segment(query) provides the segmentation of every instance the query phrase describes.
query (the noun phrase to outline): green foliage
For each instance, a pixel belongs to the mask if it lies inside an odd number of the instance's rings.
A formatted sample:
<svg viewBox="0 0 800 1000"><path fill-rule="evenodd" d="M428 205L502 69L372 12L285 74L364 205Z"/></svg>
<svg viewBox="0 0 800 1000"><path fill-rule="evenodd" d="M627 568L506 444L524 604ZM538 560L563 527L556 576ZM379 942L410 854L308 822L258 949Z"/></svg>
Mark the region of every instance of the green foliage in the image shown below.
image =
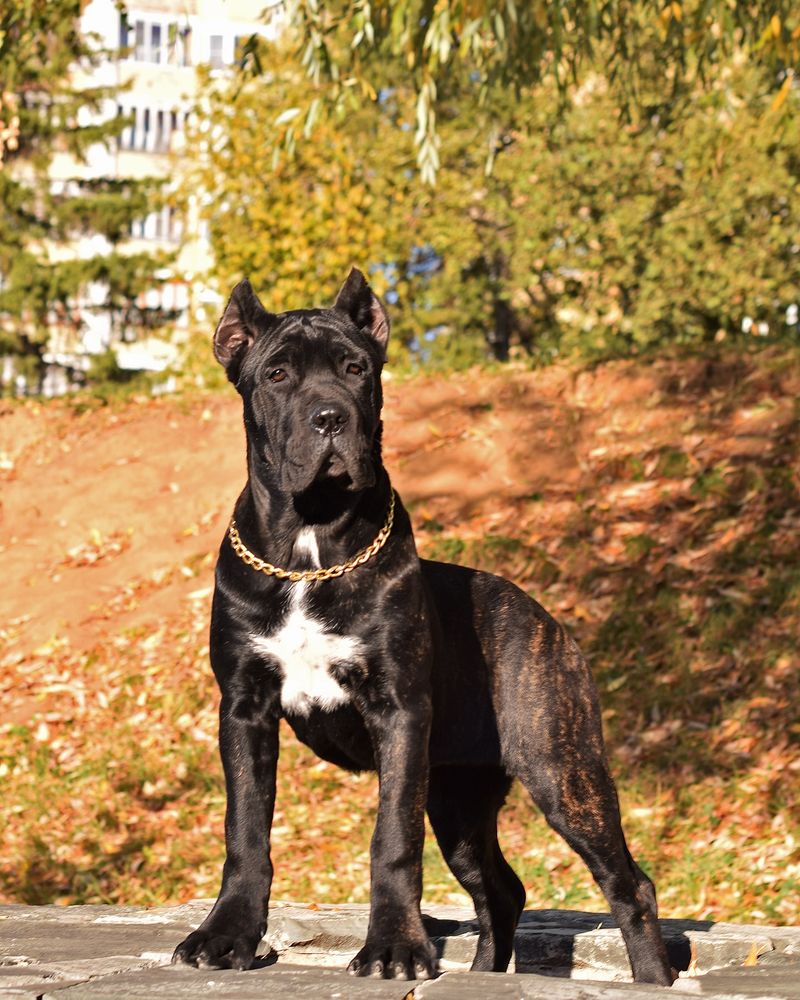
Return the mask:
<svg viewBox="0 0 800 1000"><path fill-rule="evenodd" d="M564 95L568 84L593 67L598 47L603 52L607 73L634 114L650 103L653 96L644 82L654 61L662 69L658 102L673 102L679 94L692 91L695 82L741 47L747 47L775 80L775 72L794 65L800 55L797 6L783 0L760 2L721 0L685 0L660 4L622 0L565 0L518 3L514 0L396 0L374 3L350 2L321 4L316 0L293 0L288 9L297 39L297 53L309 77L321 88L329 106L340 108L362 96L373 99L381 86L386 60L399 60L415 93L417 158L423 179L432 183L439 167L441 135L437 119L454 75L469 75L477 81L479 101L489 108L494 129L504 126L495 97L552 78ZM318 95L306 107L306 118L318 114Z"/></svg>
<svg viewBox="0 0 800 1000"><path fill-rule="evenodd" d="M163 206L163 198L159 197L160 180L153 177L137 178L99 178L72 180L69 193L53 197L52 206L51 224L55 233L64 238L72 238L83 234L100 233L114 246L129 238L132 223Z"/></svg>
<svg viewBox="0 0 800 1000"><path fill-rule="evenodd" d="M464 256L501 257L502 292L517 312L521 337L535 341L537 354L575 353L588 357L633 353L674 345L698 345L717 337L739 337L744 316L767 324L774 334L784 328L785 307L795 301L800 268L797 221L800 205L797 100L794 94L775 112L760 91L757 73L729 69L712 87L662 122L657 117L636 126L624 120L602 77L592 78L557 122L547 123L546 93L534 96L517 117L528 115L528 128L510 131L506 149L497 157L494 175L480 185L474 168L471 190L454 192L452 198L472 199L472 228L463 228L448 247L453 228L430 236L446 263L442 279L452 282ZM452 174L446 173L442 183L452 187Z"/></svg>
<svg viewBox="0 0 800 1000"><path fill-rule="evenodd" d="M26 0L25 3L5 4L0 13L0 89L4 123L14 127L5 138L4 160L8 162L20 157L32 162L38 167L46 166L54 143L61 139L70 152L79 155L85 150L87 141L96 141L97 136L75 126L76 113L82 108L97 110L109 91L103 88L74 88L69 79L70 70L75 64L91 62L93 49L79 33L79 20L83 4L78 0Z"/></svg>
<svg viewBox="0 0 800 1000"><path fill-rule="evenodd" d="M322 118L314 127L314 139L300 144L266 178L262 138L289 107L299 108L306 86L298 67L264 48L273 70L270 81L251 80L235 90L215 84L208 93L212 129L192 137L200 168L192 183L211 192L207 211L222 291L247 274L273 310L326 302L353 262L369 269L378 293L390 292L394 362L464 368L490 354L500 360L521 349L540 363L565 354L588 360L672 349L698 349L715 340L757 342L752 334L793 335L784 318L800 283L800 179L798 94L786 88L776 98L764 90L762 69L741 56L708 71L704 81L663 109L633 122L605 73L598 71L570 90L558 115L558 87L552 80L507 96L500 111L507 125L493 144L494 167L487 176L484 152L475 139L486 129L487 117L475 110L478 82L453 78L439 126L444 165L436 189L416 185L412 171L414 106L412 89L388 88L374 104L357 108L336 122ZM639 92L654 95L662 75L653 59L639 74Z"/></svg>
<svg viewBox="0 0 800 1000"><path fill-rule="evenodd" d="M93 356L86 376L90 394L82 393L78 406L104 405L129 399L136 396L150 396L153 386L153 377L148 373L121 368L113 350L108 349L104 352Z"/></svg>
<svg viewBox="0 0 800 1000"><path fill-rule="evenodd" d="M128 381L131 373L121 368L113 351L109 350L93 357L88 375L91 381L98 381L121 384Z"/></svg>
<svg viewBox="0 0 800 1000"><path fill-rule="evenodd" d="M186 185L189 192L200 187L209 193L206 213L216 260L215 275L224 294L241 275L248 275L270 309L277 310L329 303L353 263L366 266L407 260L414 222L410 200L410 145L393 129L389 115L365 108L337 124L321 122L314 142L302 143L292 157L276 157L272 174L265 163L264 137L285 106L298 100L306 85L301 75L272 51L274 72L269 83L256 79L234 91L226 83L213 81L207 94L210 128L202 126L187 137L190 153L199 166ZM384 271L372 274L375 290L382 294L390 287ZM409 282L401 272L395 291L403 294ZM413 316L404 325L414 333Z"/></svg>
<svg viewBox="0 0 800 1000"><path fill-rule="evenodd" d="M559 578L560 572L554 563L542 549L534 545L526 545L517 538L498 534L488 534L482 537L467 540L451 534L437 534L425 545L425 557L475 567L501 575L508 574L511 566L511 575L517 579L523 578L532 582L537 592L543 591ZM431 530L430 524L424 526Z"/></svg>

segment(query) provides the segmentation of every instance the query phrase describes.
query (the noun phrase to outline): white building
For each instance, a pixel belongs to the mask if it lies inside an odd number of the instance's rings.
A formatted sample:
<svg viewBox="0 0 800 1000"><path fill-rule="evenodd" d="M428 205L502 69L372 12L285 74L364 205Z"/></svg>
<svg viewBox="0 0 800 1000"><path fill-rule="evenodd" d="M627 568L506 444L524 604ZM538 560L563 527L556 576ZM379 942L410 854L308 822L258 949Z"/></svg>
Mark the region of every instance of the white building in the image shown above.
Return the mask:
<svg viewBox="0 0 800 1000"><path fill-rule="evenodd" d="M80 24L85 35L95 36L98 46L120 54L104 60L88 74L78 74L80 84L119 87L118 96L101 111L102 120L121 114L132 119L112 148L99 144L91 148L84 164L63 153L55 155L50 173L55 191L69 184L70 179L165 177L173 187L180 183L182 138L187 119L198 96L197 66L206 64L219 74L236 63L241 43L255 33L273 39L282 28L283 3L259 0L138 0L122 14L114 0L93 0L85 6ZM185 327L205 299L217 298L201 284L212 264L206 229L199 221L194 201L185 221L170 207L154 213L135 226L125 252L162 249L180 252L164 287L151 292L141 305L181 310L179 325ZM48 359L54 367L50 392L63 391L64 367L88 367L89 355L106 350L112 343L111 321L100 306L105 299L104 288L87 289L86 301L80 303L81 329L77 343L74 327L54 328ZM167 366L174 351L160 343L139 340L135 346L115 345L121 366L159 370ZM61 256L89 257L111 248L102 237L92 236L53 251ZM91 124L92 116L88 109L81 124Z"/></svg>

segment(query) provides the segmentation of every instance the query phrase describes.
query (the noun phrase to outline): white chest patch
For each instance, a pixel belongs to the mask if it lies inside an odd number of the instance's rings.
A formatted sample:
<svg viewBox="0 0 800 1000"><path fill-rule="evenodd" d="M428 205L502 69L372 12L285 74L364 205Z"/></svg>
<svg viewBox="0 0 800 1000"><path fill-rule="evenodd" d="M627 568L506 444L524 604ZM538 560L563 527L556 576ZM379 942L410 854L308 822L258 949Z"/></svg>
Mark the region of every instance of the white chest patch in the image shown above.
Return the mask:
<svg viewBox="0 0 800 1000"><path fill-rule="evenodd" d="M249 635L252 649L277 661L283 676L281 700L285 710L304 715L315 705L328 711L349 700L349 695L330 674L330 666L357 662L363 658L363 645L360 639L337 634L327 627L325 623L308 615L304 606L307 583L301 582L294 585L288 614L278 630L271 636ZM316 540L312 531L306 529L298 539L295 548L307 552L316 566L320 566Z"/></svg>

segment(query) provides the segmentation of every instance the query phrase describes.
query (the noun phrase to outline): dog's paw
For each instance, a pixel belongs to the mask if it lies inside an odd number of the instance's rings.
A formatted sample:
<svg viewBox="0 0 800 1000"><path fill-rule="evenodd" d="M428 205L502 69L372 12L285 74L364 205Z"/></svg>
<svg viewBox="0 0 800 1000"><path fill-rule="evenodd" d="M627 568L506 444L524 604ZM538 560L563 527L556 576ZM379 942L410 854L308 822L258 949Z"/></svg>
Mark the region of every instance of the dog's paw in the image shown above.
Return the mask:
<svg viewBox="0 0 800 1000"><path fill-rule="evenodd" d="M172 957L172 964L185 964L202 969L225 969L244 970L249 969L254 959L257 943L250 936L221 933L200 928L189 935L176 949Z"/></svg>
<svg viewBox="0 0 800 1000"><path fill-rule="evenodd" d="M347 970L352 975L377 978L418 980L433 979L436 975L436 957L432 945L428 941L412 944L401 942L386 944L370 944L368 941L350 963Z"/></svg>

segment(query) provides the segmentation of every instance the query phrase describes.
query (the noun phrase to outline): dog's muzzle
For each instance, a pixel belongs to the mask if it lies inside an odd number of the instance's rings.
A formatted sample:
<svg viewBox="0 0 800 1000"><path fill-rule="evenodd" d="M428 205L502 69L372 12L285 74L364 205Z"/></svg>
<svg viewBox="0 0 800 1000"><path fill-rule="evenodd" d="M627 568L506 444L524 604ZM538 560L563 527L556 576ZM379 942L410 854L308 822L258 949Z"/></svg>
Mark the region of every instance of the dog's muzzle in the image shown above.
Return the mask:
<svg viewBox="0 0 800 1000"><path fill-rule="evenodd" d="M343 403L328 399L312 403L290 437L287 446L283 471L287 488L294 494L303 493L315 483L323 481L334 482L347 491L358 491L373 485L375 480L371 441L365 435L358 415Z"/></svg>

